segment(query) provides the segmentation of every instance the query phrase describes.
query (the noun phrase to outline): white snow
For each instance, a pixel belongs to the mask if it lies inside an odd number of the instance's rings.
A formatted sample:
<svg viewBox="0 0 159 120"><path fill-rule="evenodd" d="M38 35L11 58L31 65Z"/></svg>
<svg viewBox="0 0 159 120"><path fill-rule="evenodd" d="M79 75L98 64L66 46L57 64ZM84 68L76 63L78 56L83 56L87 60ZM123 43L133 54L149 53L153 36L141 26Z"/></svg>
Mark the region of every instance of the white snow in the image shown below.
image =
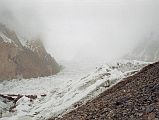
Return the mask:
<svg viewBox="0 0 159 120"><path fill-rule="evenodd" d="M81 64L83 63L65 63L65 69L58 74L54 76L33 79L4 81L0 83L0 94L12 94L33 95L37 95L38 97L36 100L30 101L30 99L26 97L22 97L17 103L17 107L15 109L16 113L12 116L4 117L3 120L19 120L23 119L30 120L42 120L47 119L53 116L56 116L72 109L74 104L78 102L85 102L90 99L98 95L105 90L110 86L116 83L123 78L133 74L139 70L143 67L148 64L144 62L132 61L121 60L116 62L105 64L99 67L94 70L96 65L89 63ZM44 94L47 96L40 96Z"/></svg>
<svg viewBox="0 0 159 120"><path fill-rule="evenodd" d="M22 46L27 48L34 52L34 51L38 49L38 47L31 45L30 41L25 38L24 38L18 34L16 33L18 39L22 45ZM3 40L3 42L8 43L14 44L17 48L19 46L13 41L15 40L13 40L8 37L2 32L0 30L0 36ZM33 42L33 41L32 40L32 42Z"/></svg>
<svg viewBox="0 0 159 120"><path fill-rule="evenodd" d="M9 38L5 35L3 34L5 33L0 32L0 37L3 37L1 38L5 41L3 42L10 43L14 43L14 41Z"/></svg>

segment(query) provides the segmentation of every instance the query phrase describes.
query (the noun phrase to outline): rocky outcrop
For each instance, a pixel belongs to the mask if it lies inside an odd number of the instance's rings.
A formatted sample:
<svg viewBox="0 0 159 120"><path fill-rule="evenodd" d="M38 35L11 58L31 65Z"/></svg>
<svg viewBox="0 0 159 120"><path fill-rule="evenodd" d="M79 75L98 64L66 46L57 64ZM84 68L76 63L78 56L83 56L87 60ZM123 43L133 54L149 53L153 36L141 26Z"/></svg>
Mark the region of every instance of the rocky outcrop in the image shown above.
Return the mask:
<svg viewBox="0 0 159 120"><path fill-rule="evenodd" d="M152 64L144 68L138 73L125 79L112 87L101 94L96 98L94 100L90 101L74 110L64 115L63 117L49 119L51 120L55 120L53 119L60 120L95 120L93 119L100 120L159 120L159 62Z"/></svg>
<svg viewBox="0 0 159 120"><path fill-rule="evenodd" d="M47 53L41 41L39 40L29 41L22 39L20 39L14 31L12 31L9 29L4 25L0 24L0 80L12 79L17 78L29 78L38 77L47 76L55 74L60 71L59 65L56 62L52 56Z"/></svg>

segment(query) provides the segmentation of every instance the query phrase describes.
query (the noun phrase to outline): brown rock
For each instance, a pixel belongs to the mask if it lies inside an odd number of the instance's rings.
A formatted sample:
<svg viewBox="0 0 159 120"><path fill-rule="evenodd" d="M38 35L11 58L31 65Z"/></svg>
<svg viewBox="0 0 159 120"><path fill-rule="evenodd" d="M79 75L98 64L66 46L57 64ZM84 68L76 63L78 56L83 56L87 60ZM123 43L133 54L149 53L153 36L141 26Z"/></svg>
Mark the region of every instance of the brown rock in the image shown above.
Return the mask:
<svg viewBox="0 0 159 120"><path fill-rule="evenodd" d="M148 115L148 120L155 120L155 113L151 113L149 114Z"/></svg>
<svg viewBox="0 0 159 120"><path fill-rule="evenodd" d="M59 66L54 59L54 58L49 55L46 51L42 43L39 39L34 41L32 41L28 44L31 46L23 46L17 36L16 33L10 30L5 26L1 24L0 25L0 80L12 79L17 78L31 78L47 76L55 74L60 71L60 67Z"/></svg>

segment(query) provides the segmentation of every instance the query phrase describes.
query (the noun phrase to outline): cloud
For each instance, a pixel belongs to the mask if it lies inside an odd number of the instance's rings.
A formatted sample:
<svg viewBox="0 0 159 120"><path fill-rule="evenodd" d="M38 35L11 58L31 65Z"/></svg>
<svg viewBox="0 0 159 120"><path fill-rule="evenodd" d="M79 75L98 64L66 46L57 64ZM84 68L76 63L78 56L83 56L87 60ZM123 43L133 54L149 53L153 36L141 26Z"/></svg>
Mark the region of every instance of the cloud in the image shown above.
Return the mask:
<svg viewBox="0 0 159 120"><path fill-rule="evenodd" d="M38 11L39 6L35 3L37 2L33 0L34 1L27 0L29 1L21 0L1 0L0 3L0 22L7 25L9 27L14 30L20 34L24 37L28 38L29 39L43 33L44 26L43 23L42 17L40 17L40 11Z"/></svg>
<svg viewBox="0 0 159 120"><path fill-rule="evenodd" d="M87 1L77 0L79 1L65 2L54 2L57 4L49 4L50 8L48 8L48 12L51 16L48 23L51 23L53 27L50 26L50 33L51 33L49 38L55 41L48 40L47 42L51 52L51 47L49 46L54 46L53 49L57 47L56 51L62 56L57 56L62 58L71 59L75 58L77 59L81 58L83 59L92 57L102 59L110 59L119 57L125 54L135 47L136 44L140 41L148 34L153 31L158 29L159 13L158 15L159 7L159 1L144 0L146 1L138 0L133 0L129 1L123 0L112 0L114 1L108 0L98 0L100 1L95 0L92 2L88 0Z"/></svg>
<svg viewBox="0 0 159 120"><path fill-rule="evenodd" d="M45 45L47 49L55 58L64 60L79 59L86 59L95 58L109 60L114 59L120 57L130 51L142 40L150 33L153 31L158 31L159 21L159 2L156 0L105 0L26 0L0 0L0 21L7 23L10 26L26 36L30 36L34 35L43 34L45 41Z"/></svg>

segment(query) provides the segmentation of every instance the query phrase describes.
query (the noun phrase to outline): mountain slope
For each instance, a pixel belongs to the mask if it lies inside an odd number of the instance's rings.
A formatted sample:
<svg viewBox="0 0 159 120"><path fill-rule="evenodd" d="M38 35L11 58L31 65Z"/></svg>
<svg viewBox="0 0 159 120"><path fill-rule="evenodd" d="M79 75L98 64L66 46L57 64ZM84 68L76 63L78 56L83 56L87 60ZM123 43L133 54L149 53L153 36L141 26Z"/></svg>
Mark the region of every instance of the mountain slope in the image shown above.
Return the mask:
<svg viewBox="0 0 159 120"><path fill-rule="evenodd" d="M109 89L104 92L98 97L93 100L88 102L84 105L81 106L60 118L56 119L59 120L91 120L95 119L102 120L158 120L159 118L159 62L152 64L144 68L138 73L125 79ZM55 119L54 117L53 119L49 119L51 120Z"/></svg>
<svg viewBox="0 0 159 120"><path fill-rule="evenodd" d="M131 52L127 55L124 57L130 59L139 60L151 62L152 62L156 61L155 62L159 60L159 36L157 33L153 33L150 35L138 44L138 46Z"/></svg>
<svg viewBox="0 0 159 120"><path fill-rule="evenodd" d="M8 79L21 78L30 78L35 77L46 76L50 75L55 74L58 72L59 72L59 66L53 58L47 53L41 41L39 40L29 41L21 39L18 38L20 38L16 33L5 26L6 25L0 24L0 69L0 80Z"/></svg>

